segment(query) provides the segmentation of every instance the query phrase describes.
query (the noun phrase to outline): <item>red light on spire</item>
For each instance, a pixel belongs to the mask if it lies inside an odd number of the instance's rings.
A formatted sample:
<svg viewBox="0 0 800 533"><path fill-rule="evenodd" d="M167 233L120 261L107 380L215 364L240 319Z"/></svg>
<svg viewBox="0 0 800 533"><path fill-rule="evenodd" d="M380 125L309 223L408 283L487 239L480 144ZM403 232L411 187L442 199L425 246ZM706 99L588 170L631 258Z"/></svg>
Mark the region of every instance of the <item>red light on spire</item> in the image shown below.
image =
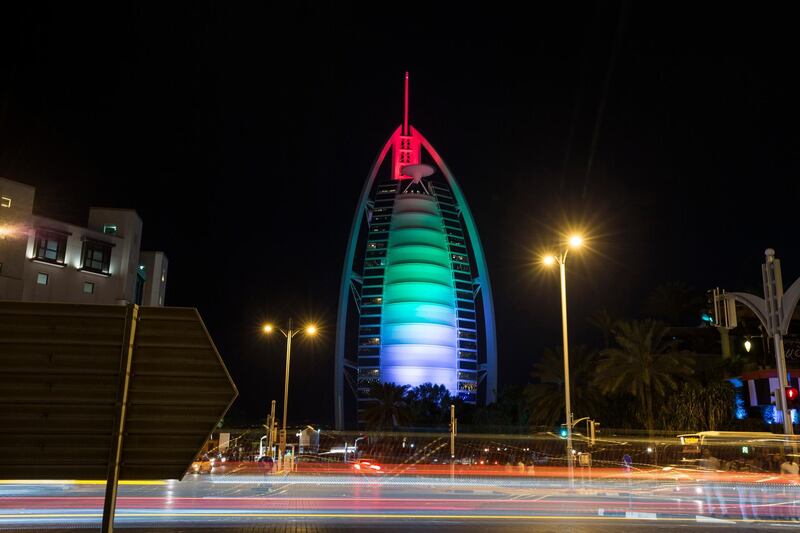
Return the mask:
<svg viewBox="0 0 800 533"><path fill-rule="evenodd" d="M409 99L409 75L408 71L405 72L404 89L404 111L403 134L404 136L408 136L408 121Z"/></svg>
<svg viewBox="0 0 800 533"><path fill-rule="evenodd" d="M393 138L392 175L393 179L402 180L412 178L403 173L402 169L406 166L411 165L415 165L420 163L420 143L419 139L416 135L412 135L408 122L409 104L409 74L406 70L404 80L404 109L403 124L396 132Z"/></svg>

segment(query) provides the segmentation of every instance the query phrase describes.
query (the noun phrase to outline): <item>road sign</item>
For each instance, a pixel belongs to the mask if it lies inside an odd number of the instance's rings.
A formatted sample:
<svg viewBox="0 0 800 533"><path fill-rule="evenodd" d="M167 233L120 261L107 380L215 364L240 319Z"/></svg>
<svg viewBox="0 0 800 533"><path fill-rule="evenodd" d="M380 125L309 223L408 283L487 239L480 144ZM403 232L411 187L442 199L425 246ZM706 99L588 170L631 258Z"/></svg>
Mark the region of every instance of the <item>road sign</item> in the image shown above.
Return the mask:
<svg viewBox="0 0 800 533"><path fill-rule="evenodd" d="M3 459L3 476L9 479L107 479L102 530L112 532L118 480L123 479L180 479L238 393L196 309L13 302L0 302L0 434L0 455Z"/></svg>
<svg viewBox="0 0 800 533"><path fill-rule="evenodd" d="M624 454L622 459L623 465L626 470L630 470L632 466L632 459L630 455L626 453L627 454Z"/></svg>
<svg viewBox="0 0 800 533"><path fill-rule="evenodd" d="M196 309L10 302L0 302L0 432L6 436L0 442L3 476L12 479L106 479L116 439L122 434L120 453L120 479L159 479L180 478L238 393ZM129 380L124 379L129 368Z"/></svg>

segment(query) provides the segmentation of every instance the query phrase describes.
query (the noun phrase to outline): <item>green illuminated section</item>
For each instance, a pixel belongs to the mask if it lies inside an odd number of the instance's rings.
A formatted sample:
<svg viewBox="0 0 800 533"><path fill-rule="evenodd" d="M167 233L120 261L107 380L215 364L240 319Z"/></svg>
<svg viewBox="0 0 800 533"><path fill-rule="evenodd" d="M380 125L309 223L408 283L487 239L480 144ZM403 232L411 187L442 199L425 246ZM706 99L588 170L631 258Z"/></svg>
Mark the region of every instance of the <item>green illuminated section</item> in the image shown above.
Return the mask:
<svg viewBox="0 0 800 533"><path fill-rule="evenodd" d="M380 365L381 381L415 386L424 382L443 383L453 394L457 394L457 351L456 306L451 263L442 216L435 198L426 194L400 193L395 198L388 243L384 279Z"/></svg>

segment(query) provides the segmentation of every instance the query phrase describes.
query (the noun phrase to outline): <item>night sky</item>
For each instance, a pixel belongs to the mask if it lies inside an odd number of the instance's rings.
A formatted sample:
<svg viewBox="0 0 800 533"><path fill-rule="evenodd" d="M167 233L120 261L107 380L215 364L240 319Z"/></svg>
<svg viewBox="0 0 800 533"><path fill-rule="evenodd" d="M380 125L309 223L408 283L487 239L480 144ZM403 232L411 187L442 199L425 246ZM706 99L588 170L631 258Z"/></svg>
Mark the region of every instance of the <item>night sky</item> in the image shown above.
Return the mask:
<svg viewBox="0 0 800 533"><path fill-rule="evenodd" d="M2 65L0 69L0 175L37 186L36 213L85 225L89 206L133 207L144 220L144 248L164 251L170 259L167 305L198 307L239 388L234 418L264 416L270 400L282 398L284 340L261 338L258 327L264 319L319 319L324 334L313 343L299 341L294 348L289 422L332 423L333 347L339 281L349 228L362 184L378 150L402 119L402 76L411 71L411 122L433 143L460 182L478 225L488 259L497 316L500 388L525 382L531 365L544 347L560 344L558 278L535 267L536 253L568 226L585 227L593 250L571 257L568 265L569 311L575 343L594 339L585 317L601 308L636 317L648 292L656 285L679 279L696 288L758 289L764 248L776 248L787 285L800 274L800 250L797 245L800 156L800 91L795 13L727 3L709 7L671 2L659 6L605 2L550 5L493 2L481 8L458 3L391 4L392 12L340 1L328 3L291 2L291 7L206 2L87 6L75 2L2 13Z"/></svg>

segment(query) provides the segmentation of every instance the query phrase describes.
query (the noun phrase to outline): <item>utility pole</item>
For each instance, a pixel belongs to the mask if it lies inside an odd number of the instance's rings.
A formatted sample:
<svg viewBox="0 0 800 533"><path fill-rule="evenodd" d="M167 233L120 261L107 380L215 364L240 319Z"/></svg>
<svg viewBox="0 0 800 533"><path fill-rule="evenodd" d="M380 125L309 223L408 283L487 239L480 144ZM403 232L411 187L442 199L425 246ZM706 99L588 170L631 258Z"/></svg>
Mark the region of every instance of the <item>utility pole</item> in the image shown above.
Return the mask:
<svg viewBox="0 0 800 533"><path fill-rule="evenodd" d="M268 418L267 430L268 438L268 444L269 454L272 458L274 453L273 451L274 429L276 423L275 418L276 400L272 400L270 414Z"/></svg>
<svg viewBox="0 0 800 533"><path fill-rule="evenodd" d="M455 457L455 437L457 433L457 420L455 416L455 407L452 403L450 406L450 445L451 465Z"/></svg>
<svg viewBox="0 0 800 533"><path fill-rule="evenodd" d="M720 294L717 289L714 294L715 310L717 312L717 302L721 301L725 303L724 323L720 324L719 314L715 318L717 324L729 329L736 327L735 312L730 314L728 304L733 307L737 301L748 307L760 320L767 336L772 336L776 361L776 369L780 390L776 392L776 407L782 414L785 435L793 435L791 415L786 401L781 401L788 384L783 338L787 333L792 316L800 298L800 278L793 283L784 294L780 262L775 256L775 250L769 247L765 252L765 262L762 266L762 275L764 298L747 293L733 292ZM734 320L731 324L731 314Z"/></svg>

